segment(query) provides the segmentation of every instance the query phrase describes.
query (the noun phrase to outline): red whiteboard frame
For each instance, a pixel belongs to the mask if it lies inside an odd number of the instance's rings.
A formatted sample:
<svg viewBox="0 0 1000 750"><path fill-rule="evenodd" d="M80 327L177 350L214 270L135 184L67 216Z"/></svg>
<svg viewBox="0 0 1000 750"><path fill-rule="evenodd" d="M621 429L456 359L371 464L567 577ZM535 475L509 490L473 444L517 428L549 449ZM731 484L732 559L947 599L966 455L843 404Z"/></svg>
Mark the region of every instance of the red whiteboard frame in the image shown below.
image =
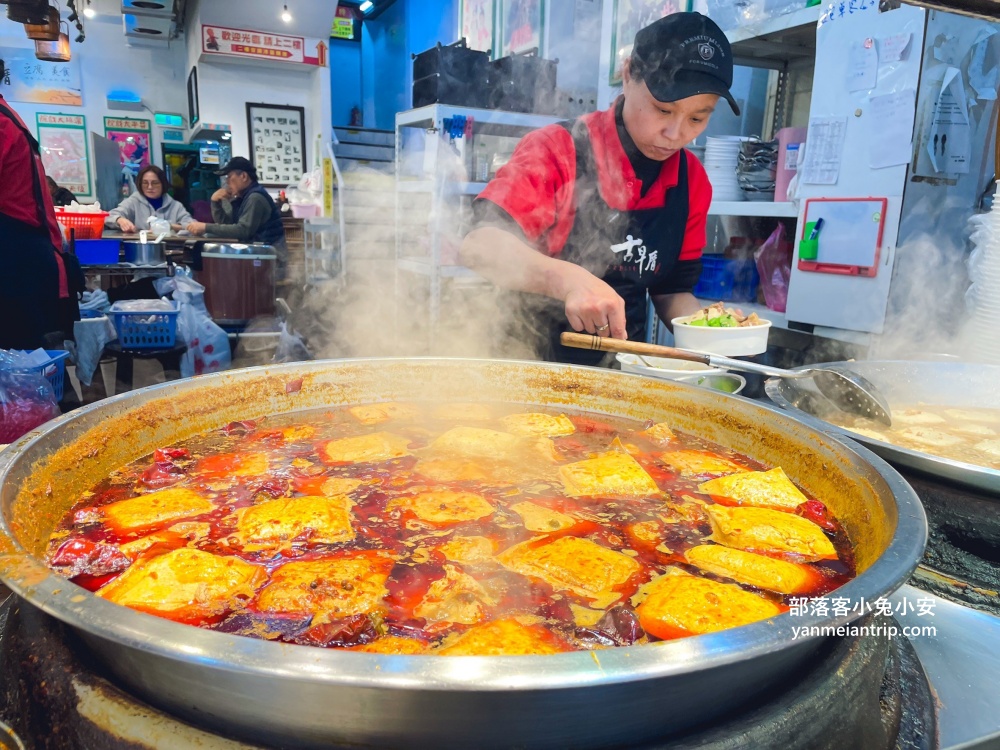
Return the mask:
<svg viewBox="0 0 1000 750"><path fill-rule="evenodd" d="M800 240L806 239L805 230L810 204L815 203L846 202L877 202L881 204L879 225L873 262L871 266L849 265L798 259L798 266L799 270L811 272L873 277L877 275L883 239L887 206L887 198L867 197L854 197L850 198L817 198L807 199L803 216Z"/></svg>

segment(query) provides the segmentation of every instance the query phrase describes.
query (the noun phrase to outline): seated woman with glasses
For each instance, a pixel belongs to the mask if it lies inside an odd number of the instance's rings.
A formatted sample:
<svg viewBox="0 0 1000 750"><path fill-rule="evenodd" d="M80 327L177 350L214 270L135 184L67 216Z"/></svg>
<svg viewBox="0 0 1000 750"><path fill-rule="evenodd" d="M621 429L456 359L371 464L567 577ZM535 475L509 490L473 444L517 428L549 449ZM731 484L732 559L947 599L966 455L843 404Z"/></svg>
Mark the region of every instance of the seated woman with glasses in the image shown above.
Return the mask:
<svg viewBox="0 0 1000 750"><path fill-rule="evenodd" d="M149 228L149 218L166 219L174 230L187 228L194 220L186 208L167 193L168 180L163 170L154 165L148 165L139 172L136 182L138 190L121 202L118 206L111 210L106 220L106 226L119 228L122 232L130 233Z"/></svg>

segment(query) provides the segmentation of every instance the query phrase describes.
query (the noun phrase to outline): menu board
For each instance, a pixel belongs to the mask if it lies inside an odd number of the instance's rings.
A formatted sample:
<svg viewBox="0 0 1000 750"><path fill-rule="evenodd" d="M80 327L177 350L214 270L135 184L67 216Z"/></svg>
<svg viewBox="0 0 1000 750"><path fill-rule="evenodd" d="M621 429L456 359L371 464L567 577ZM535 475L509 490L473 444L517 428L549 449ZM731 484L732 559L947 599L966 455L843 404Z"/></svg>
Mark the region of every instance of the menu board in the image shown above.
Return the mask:
<svg viewBox="0 0 1000 750"><path fill-rule="evenodd" d="M90 197L92 192L90 174L86 121L84 115L70 115L59 113L37 113L36 118L39 146L46 174L78 197Z"/></svg>
<svg viewBox="0 0 1000 750"><path fill-rule="evenodd" d="M304 108L256 103L247 103L248 134L250 139L252 159L262 185L280 187L296 184L306 171L305 146Z"/></svg>
<svg viewBox="0 0 1000 750"><path fill-rule="evenodd" d="M128 118L104 117L105 137L119 144L123 169L127 167L135 179L138 175L139 171L151 163L151 125L149 120Z"/></svg>

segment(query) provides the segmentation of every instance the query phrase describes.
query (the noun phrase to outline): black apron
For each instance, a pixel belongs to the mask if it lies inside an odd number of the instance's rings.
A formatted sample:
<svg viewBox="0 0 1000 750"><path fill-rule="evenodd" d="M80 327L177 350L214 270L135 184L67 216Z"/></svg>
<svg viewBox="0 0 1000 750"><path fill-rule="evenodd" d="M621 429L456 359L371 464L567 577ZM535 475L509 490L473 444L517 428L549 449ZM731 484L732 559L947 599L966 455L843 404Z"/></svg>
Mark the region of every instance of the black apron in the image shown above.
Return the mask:
<svg viewBox="0 0 1000 750"><path fill-rule="evenodd" d="M663 285L676 264L683 247L689 209L687 154L680 151L677 184L667 192L663 208L621 211L611 208L600 194L598 171L587 127L581 120L564 125L572 134L576 153L575 218L570 234L559 258L580 265L610 285L625 301L626 329L629 340L644 340L648 318L647 291ZM566 319L564 303L539 295L515 293L521 314L513 334L522 340L535 340L538 353L545 360L595 366L607 357L605 353L564 347L559 342L560 333L573 330Z"/></svg>
<svg viewBox="0 0 1000 750"><path fill-rule="evenodd" d="M34 195L41 226L35 227L0 212L0 349L34 349L42 346L44 334L59 330L59 270L44 208L36 165L32 163ZM28 140L33 160L38 157L38 145L32 134L23 127L4 104L0 104L0 116L7 117L17 124Z"/></svg>

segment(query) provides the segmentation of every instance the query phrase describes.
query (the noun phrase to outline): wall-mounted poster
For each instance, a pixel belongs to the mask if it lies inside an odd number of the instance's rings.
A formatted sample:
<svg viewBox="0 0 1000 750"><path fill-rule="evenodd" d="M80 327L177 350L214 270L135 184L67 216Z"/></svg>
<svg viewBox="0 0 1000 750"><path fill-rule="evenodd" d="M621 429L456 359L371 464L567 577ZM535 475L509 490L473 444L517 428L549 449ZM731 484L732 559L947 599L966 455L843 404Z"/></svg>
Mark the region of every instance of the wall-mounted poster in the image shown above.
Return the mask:
<svg viewBox="0 0 1000 750"><path fill-rule="evenodd" d="M149 120L128 118L104 117L105 137L117 143L121 152L122 167L130 169L133 177L137 177L140 170L150 164L151 145L151 125Z"/></svg>
<svg viewBox="0 0 1000 750"><path fill-rule="evenodd" d="M636 32L658 19L674 13L686 11L689 5L688 0L614 0L611 66L609 81L610 85L620 85L622 81L622 62L630 56Z"/></svg>
<svg viewBox="0 0 1000 750"><path fill-rule="evenodd" d="M465 38L470 49L488 52L492 52L494 43L494 29L496 0L461 0L460 11L460 38Z"/></svg>
<svg viewBox="0 0 1000 750"><path fill-rule="evenodd" d="M542 49L544 14L544 0L501 0L501 52L503 56L526 51L536 47L541 57L544 53Z"/></svg>
<svg viewBox="0 0 1000 750"><path fill-rule="evenodd" d="M7 100L30 103L72 106L82 106L82 94L79 55L67 62L47 62L36 59L33 48L18 48L0 47L0 59L4 60L7 73L0 81L0 91Z"/></svg>
<svg viewBox="0 0 1000 750"><path fill-rule="evenodd" d="M197 124L200 120L200 111L198 85L197 67L192 67L187 80L188 119L191 127Z"/></svg>
<svg viewBox="0 0 1000 750"><path fill-rule="evenodd" d="M296 184L306 171L304 113L303 107L272 105L261 103L246 103L251 157L262 185L274 187L285 187L291 184Z"/></svg>
<svg viewBox="0 0 1000 750"><path fill-rule="evenodd" d="M81 115L38 113L36 117L38 138L42 159L47 176L52 177L57 183L79 197L90 197L92 193L85 117Z"/></svg>

